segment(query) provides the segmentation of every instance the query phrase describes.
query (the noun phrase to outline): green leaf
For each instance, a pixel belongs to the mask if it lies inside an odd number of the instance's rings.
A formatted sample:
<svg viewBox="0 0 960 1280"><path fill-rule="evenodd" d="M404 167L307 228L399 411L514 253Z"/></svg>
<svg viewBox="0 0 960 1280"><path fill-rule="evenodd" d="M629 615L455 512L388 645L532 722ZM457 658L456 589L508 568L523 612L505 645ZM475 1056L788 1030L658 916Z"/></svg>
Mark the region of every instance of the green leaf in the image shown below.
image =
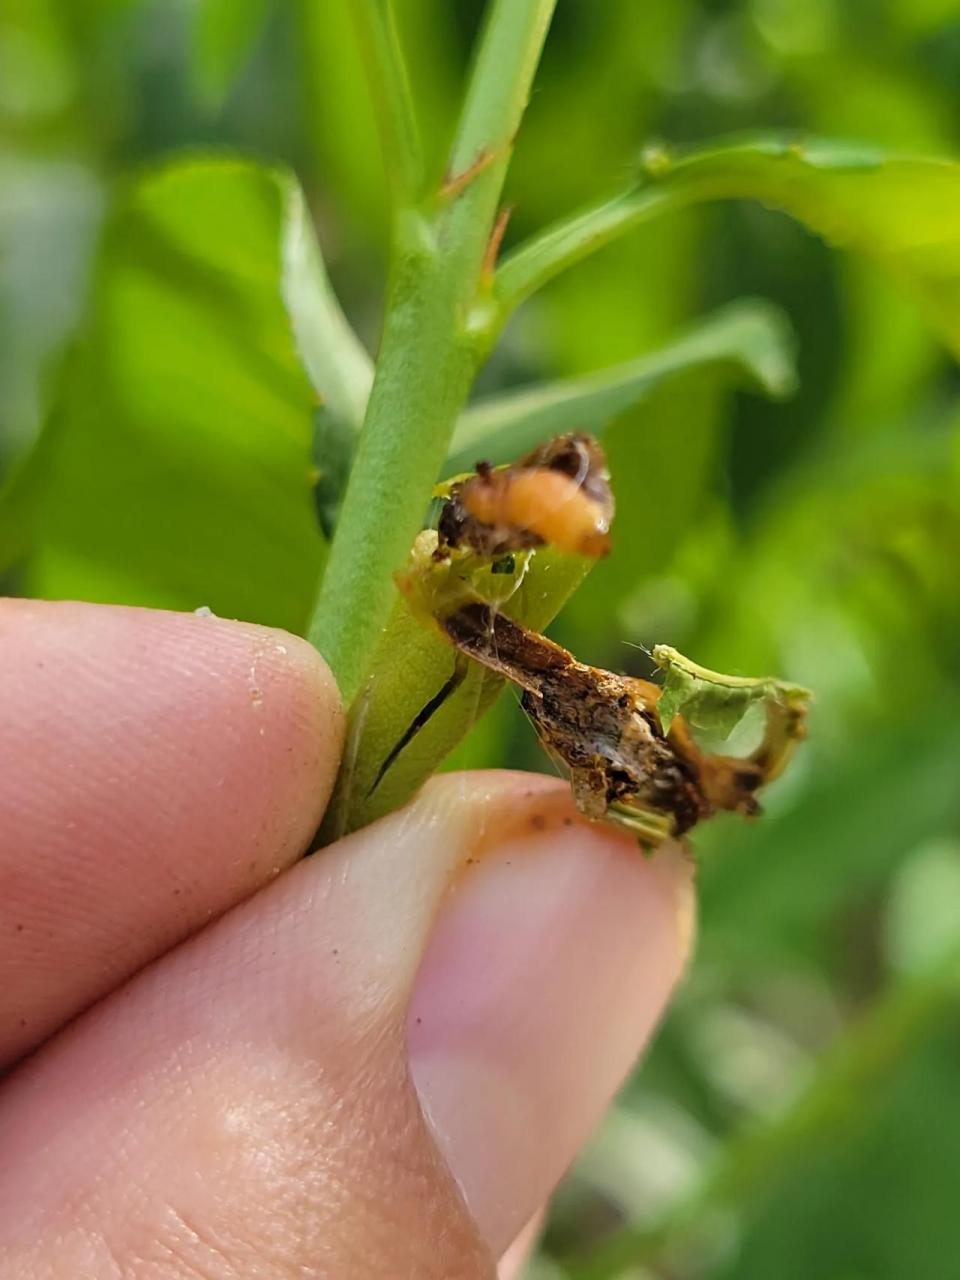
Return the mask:
<svg viewBox="0 0 960 1280"><path fill-rule="evenodd" d="M324 837L327 841L367 823L401 805L430 776L501 692L505 682L478 664L466 661L429 621L415 612L404 597L399 595L375 655L370 674L354 708L340 778L325 821ZM515 591L516 578L505 576L502 584L503 612L533 629L543 631L590 569L591 561L563 555L546 546L530 556L529 567Z"/></svg>
<svg viewBox="0 0 960 1280"><path fill-rule="evenodd" d="M33 594L186 609L206 605L217 613L303 630L315 590L324 549L311 501L311 443L314 394L300 364L281 294L284 239L290 223L290 178L249 163L198 159L177 163L143 178L119 201L105 236L90 325L60 387L60 411L41 443L42 459L33 478L40 506L24 587Z"/></svg>
<svg viewBox="0 0 960 1280"><path fill-rule="evenodd" d="M373 363L353 331L342 311L329 279L302 191L292 178L286 181L287 212L283 240L283 294L290 316L300 356L326 411L357 433L362 422L373 379Z"/></svg>
<svg viewBox="0 0 960 1280"><path fill-rule="evenodd" d="M76 159L67 160L47 155L45 146L38 155L10 146L8 138L0 148L0 310L0 466L5 467L37 437L43 418L51 371L62 357L63 347L82 314L105 201L101 180ZM7 13L0 20L0 48L5 47ZM29 10L20 9L18 19L8 12L15 32ZM25 63L17 73L33 78ZM9 50L5 57L18 60ZM49 78L50 68L40 78Z"/></svg>
<svg viewBox="0 0 960 1280"><path fill-rule="evenodd" d="M725 307L661 349L588 376L560 381L490 397L473 405L461 415L448 464L451 474L468 469L480 455L494 463L504 462L552 436L575 429L588 429L597 435L619 415L646 399L668 379L701 370L719 370L751 383L773 397L789 395L796 383L791 329L781 310L761 300L744 300Z"/></svg>
<svg viewBox="0 0 960 1280"><path fill-rule="evenodd" d="M754 199L793 215L836 247L864 253L895 275L918 297L927 316L955 352L960 352L960 226L955 215L960 199L960 165L952 161L889 155L876 147L834 140L774 135L718 143L676 157L660 152L631 188L546 230L506 257L497 273L497 292L505 313L558 273L650 218L699 201L722 199Z"/></svg>
<svg viewBox="0 0 960 1280"><path fill-rule="evenodd" d="M193 83L202 102L211 110L221 106L250 57L253 48L265 25L271 6L271 0L198 0L194 16L191 68Z"/></svg>
<svg viewBox="0 0 960 1280"><path fill-rule="evenodd" d="M675 716L680 714L693 729L726 739L754 707L759 706L771 713L788 714L793 707L804 707L810 696L806 689L771 678L751 678L726 675L701 667L669 646L661 644L653 648L653 659L665 674L663 691L657 705L664 734L668 732Z"/></svg>

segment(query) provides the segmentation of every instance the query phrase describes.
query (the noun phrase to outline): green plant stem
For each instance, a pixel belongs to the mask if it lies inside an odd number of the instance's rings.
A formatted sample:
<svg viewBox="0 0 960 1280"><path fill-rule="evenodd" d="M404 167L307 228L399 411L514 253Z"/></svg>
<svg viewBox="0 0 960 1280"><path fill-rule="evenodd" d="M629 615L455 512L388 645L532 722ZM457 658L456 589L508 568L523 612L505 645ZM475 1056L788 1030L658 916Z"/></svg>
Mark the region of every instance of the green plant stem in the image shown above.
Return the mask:
<svg viewBox="0 0 960 1280"><path fill-rule="evenodd" d="M499 326L522 301L562 272L652 218L701 200L733 196L764 196L763 190L755 190L755 162L769 163L771 157L791 157L802 153L792 139L773 136L765 139L719 143L676 159L658 153L646 160L636 181L627 190L587 207L544 229L506 256L496 272L494 290Z"/></svg>
<svg viewBox="0 0 960 1280"><path fill-rule="evenodd" d="M399 203L410 203L421 197L424 178L421 140L408 74L399 39L392 0L350 0L351 10L367 67L367 79L371 89L386 171Z"/></svg>
<svg viewBox="0 0 960 1280"><path fill-rule="evenodd" d="M488 185L499 189L508 161L508 150L512 145L529 98L530 89L555 6L556 0L494 0L489 8L451 153L450 178L465 172L485 150L495 154L501 174L500 184L488 177Z"/></svg>
<svg viewBox="0 0 960 1280"><path fill-rule="evenodd" d="M814 1079L783 1114L752 1129L728 1145L711 1171L693 1193L659 1222L642 1228L626 1226L579 1258L565 1260L564 1269L570 1280L611 1280L632 1267L655 1265L707 1227L715 1212L744 1207L756 1195L774 1186L778 1171L791 1165L806 1149L841 1140L877 1095L877 1088L919 1044L955 1011L960 987L960 951L954 950L929 972L895 982L824 1058Z"/></svg>
<svg viewBox="0 0 960 1280"><path fill-rule="evenodd" d="M447 182L428 207L407 207L398 212L387 313L373 387L319 596L308 634L332 666L345 702L350 705L361 690L394 597L393 573L402 563L419 528L460 411L485 350L480 277L512 144L525 106L555 0L493 0L478 51L452 150Z"/></svg>

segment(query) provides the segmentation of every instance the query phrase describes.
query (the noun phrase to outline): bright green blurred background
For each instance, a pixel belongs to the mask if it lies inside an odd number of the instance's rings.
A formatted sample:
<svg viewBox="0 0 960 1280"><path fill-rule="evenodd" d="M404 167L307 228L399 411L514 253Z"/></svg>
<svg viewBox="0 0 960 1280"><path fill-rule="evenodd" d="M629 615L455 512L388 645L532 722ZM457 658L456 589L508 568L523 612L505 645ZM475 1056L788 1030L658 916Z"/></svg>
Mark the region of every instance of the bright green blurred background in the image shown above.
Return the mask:
<svg viewBox="0 0 960 1280"><path fill-rule="evenodd" d="M744 294L778 302L796 330L800 386L793 398L775 403L706 373L676 378L612 426L607 437L619 507L615 555L597 568L552 631L586 661L645 672L642 645L664 640L714 668L796 679L817 691L810 741L754 826L718 821L695 839L701 854L701 929L697 961L653 1051L562 1188L533 1274L771 1280L953 1280L960 1272L960 983L960 423L956 369L906 294L868 262L833 251L780 213L731 202L662 218L567 274L522 309L480 381L482 390L603 367L664 343L700 314ZM380 158L345 0L7 0L0 16L0 482L0 559L6 591L197 607L300 628L324 552L306 485L313 397L290 344L276 272L262 246L276 243L283 192L267 172L134 179L175 152L225 150L294 168L306 192L333 279L359 332L375 346L385 261L385 203ZM507 245L625 179L650 141L693 142L745 128L784 126L948 157L960 144L960 6L947 0L561 0L506 191L514 207ZM398 8L433 153L441 154L480 6L477 0L400 0ZM546 768L514 700L505 697L458 752L457 762Z"/></svg>

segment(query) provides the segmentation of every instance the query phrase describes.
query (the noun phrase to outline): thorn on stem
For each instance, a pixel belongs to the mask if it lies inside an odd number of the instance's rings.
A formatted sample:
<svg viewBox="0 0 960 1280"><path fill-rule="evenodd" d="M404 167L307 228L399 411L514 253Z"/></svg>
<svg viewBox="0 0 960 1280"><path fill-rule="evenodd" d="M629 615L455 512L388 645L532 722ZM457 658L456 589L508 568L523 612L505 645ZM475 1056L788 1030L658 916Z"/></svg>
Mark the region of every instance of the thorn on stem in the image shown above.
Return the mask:
<svg viewBox="0 0 960 1280"><path fill-rule="evenodd" d="M489 148L483 148L472 163L460 173L446 178L440 187L440 196L446 200L458 196L478 175L486 170L493 162L496 156L496 152Z"/></svg>
<svg viewBox="0 0 960 1280"><path fill-rule="evenodd" d="M506 229L513 210L514 205L505 205L500 211L493 227L484 257L481 269L481 281L485 284L492 283L497 260Z"/></svg>

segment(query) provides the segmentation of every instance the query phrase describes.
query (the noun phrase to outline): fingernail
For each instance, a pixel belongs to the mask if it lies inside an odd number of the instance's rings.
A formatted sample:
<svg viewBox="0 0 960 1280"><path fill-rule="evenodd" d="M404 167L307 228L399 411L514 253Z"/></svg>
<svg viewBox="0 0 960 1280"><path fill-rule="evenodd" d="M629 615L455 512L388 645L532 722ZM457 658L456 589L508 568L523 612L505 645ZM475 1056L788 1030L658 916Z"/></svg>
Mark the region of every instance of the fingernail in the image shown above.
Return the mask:
<svg viewBox="0 0 960 1280"><path fill-rule="evenodd" d="M694 913L690 867L682 850L671 846L648 858L631 839L601 825L584 823L574 816L566 789L513 774L492 801L511 817L498 834L495 814L488 815L480 850L471 856L471 832L465 832L465 859L440 908L415 980L408 1018L408 1044L412 1074L428 1121L471 1211L495 1255L502 1254L550 1194L647 1042L683 969L690 946Z"/></svg>

